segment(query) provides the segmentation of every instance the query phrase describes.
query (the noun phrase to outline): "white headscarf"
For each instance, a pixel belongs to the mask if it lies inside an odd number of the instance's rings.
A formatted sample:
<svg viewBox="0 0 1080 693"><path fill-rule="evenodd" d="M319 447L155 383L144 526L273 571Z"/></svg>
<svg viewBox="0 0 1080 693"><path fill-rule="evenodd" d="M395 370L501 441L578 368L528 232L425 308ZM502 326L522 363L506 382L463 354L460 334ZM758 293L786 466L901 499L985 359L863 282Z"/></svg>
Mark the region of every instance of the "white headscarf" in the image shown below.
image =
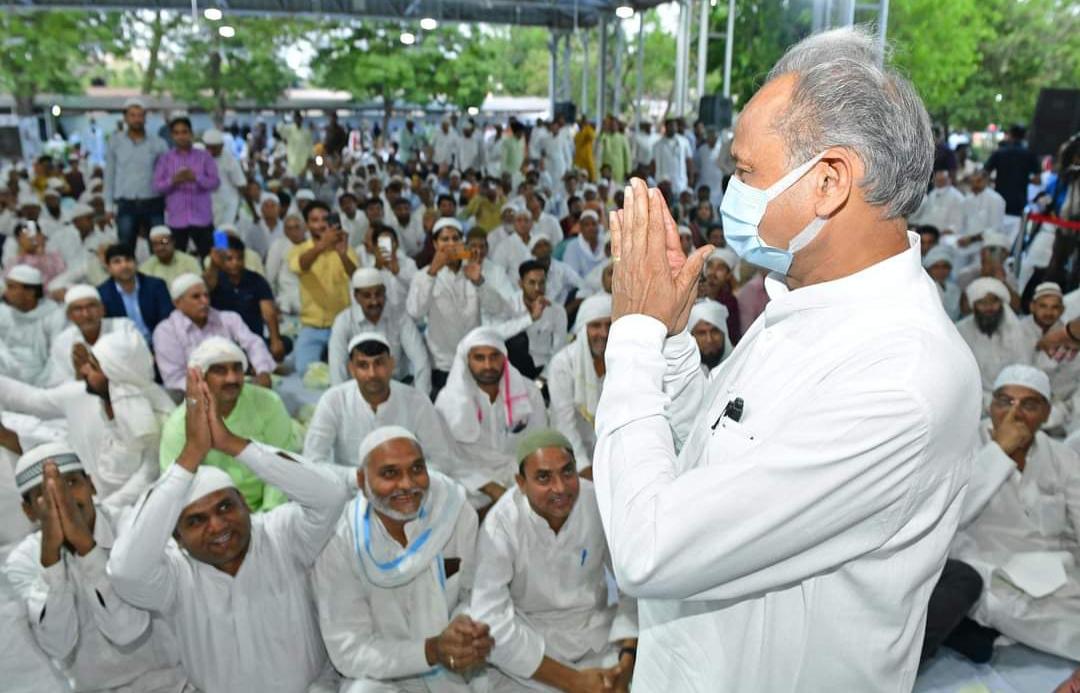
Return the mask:
<svg viewBox="0 0 1080 693"><path fill-rule="evenodd" d="M506 357L507 351L503 340L493 329L478 327L469 332L459 343L446 385L437 397L435 405L446 421L456 440L467 443L478 441L480 434L480 424L490 401L487 394L480 390L469 368L468 361L469 353L472 348L482 346L495 348ZM505 425L512 429L517 423L527 419L532 410L528 395L528 388L533 387L510 362L506 359L499 387L504 406Z"/></svg>
<svg viewBox="0 0 1080 693"><path fill-rule="evenodd" d="M574 402L580 414L589 422L593 421L601 393L601 383L596 371L586 332L588 323L605 318L610 318L612 314L612 296L605 293L591 296L580 304L575 320L575 342L570 348L574 349L573 392Z"/></svg>
<svg viewBox="0 0 1080 693"><path fill-rule="evenodd" d="M708 298L695 303L692 307L687 325L688 329L692 331L699 321L704 321L714 326L724 334L724 352L721 362L729 357L734 348L730 339L728 327L729 310L721 303Z"/></svg>
<svg viewBox="0 0 1080 693"><path fill-rule="evenodd" d="M120 329L101 336L90 349L109 382L109 399L117 426L130 438L141 438L160 435L160 418L172 410L172 403L166 394L154 381L153 359L143 338L136 330Z"/></svg>
<svg viewBox="0 0 1080 693"><path fill-rule="evenodd" d="M247 372L248 364L245 352L235 343L229 339L217 336L213 336L204 340L194 349L189 357L188 366L198 368L204 375L211 366L216 365L240 362L243 371Z"/></svg>
<svg viewBox="0 0 1080 693"><path fill-rule="evenodd" d="M194 502L217 491L228 488L236 488L235 483L228 473L219 468L203 463L197 470L184 504L185 508Z"/></svg>
<svg viewBox="0 0 1080 693"><path fill-rule="evenodd" d="M1007 309L1010 303L1010 294L1007 286L1001 281L992 277L981 277L971 282L964 291L968 300L972 305L976 302L989 295L997 296L1005 305Z"/></svg>

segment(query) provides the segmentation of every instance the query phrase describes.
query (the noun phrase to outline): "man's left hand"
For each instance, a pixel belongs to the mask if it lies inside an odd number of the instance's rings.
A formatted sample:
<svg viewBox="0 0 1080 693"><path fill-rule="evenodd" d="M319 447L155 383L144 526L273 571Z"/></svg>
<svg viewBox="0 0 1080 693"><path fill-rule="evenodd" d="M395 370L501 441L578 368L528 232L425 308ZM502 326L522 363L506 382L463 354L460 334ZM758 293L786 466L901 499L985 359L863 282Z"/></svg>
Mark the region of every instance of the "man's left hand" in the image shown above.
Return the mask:
<svg viewBox="0 0 1080 693"><path fill-rule="evenodd" d="M474 285L479 286L483 284L482 266L480 263L469 261L464 266L463 271L467 279L469 279Z"/></svg>
<svg viewBox="0 0 1080 693"><path fill-rule="evenodd" d="M271 338L269 342L269 349L272 355L277 362L282 362L286 355L286 350L284 342L278 338ZM269 374L262 374L267 376L267 380L270 381ZM269 387L269 385L265 385L265 387Z"/></svg>
<svg viewBox="0 0 1080 693"><path fill-rule="evenodd" d="M611 213L612 255L615 266L613 276L613 321L627 314L644 314L657 319L666 326L668 335L676 334L685 328L705 259L714 248L708 245L698 249L688 258L683 253L676 225L659 190L649 190L642 179L634 178L626 190L623 210Z"/></svg>
<svg viewBox="0 0 1080 693"><path fill-rule="evenodd" d="M258 373L254 376L253 381L255 384L268 389L272 389L272 379L270 373L264 372L262 373Z"/></svg>

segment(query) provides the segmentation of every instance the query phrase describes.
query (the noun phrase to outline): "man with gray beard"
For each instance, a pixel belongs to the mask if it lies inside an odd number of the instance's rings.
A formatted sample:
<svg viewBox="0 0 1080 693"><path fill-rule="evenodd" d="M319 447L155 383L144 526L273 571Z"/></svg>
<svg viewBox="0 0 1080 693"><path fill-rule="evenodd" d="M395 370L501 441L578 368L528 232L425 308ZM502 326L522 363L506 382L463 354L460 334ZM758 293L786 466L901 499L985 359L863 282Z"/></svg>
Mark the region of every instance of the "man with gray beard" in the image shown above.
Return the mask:
<svg viewBox="0 0 1080 693"><path fill-rule="evenodd" d="M957 324L957 328L975 356L981 376L984 406L988 404L993 390L993 384L998 375L1005 366L1016 363L1031 364L1035 351L1025 336L1019 320L1009 305L1010 295L1008 288L1002 281L992 277L982 277L968 285L965 294L973 312Z"/></svg>

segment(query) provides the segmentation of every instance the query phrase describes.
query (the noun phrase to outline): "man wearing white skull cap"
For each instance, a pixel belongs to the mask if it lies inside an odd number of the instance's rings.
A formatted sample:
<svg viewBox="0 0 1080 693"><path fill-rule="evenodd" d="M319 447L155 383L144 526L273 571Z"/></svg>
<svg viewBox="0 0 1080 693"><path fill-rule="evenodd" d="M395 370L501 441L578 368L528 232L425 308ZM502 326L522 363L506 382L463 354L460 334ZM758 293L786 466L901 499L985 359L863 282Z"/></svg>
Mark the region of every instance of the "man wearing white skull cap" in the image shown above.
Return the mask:
<svg viewBox="0 0 1080 693"><path fill-rule="evenodd" d="M964 293L973 312L957 324L957 329L967 343L975 357L980 370L984 396L984 404L989 402L994 380L1004 366L1015 363L1031 363L1035 356L1033 347L1025 337L1019 320L1009 305L1010 295L1008 287L1001 281L992 277L982 277L970 283Z"/></svg>
<svg viewBox="0 0 1080 693"><path fill-rule="evenodd" d="M63 329L65 324L64 314L54 302L44 297L43 278L39 270L27 265L16 265L7 273L3 298L0 304L0 373L33 385L43 383L47 374L48 355L52 343Z"/></svg>
<svg viewBox="0 0 1080 693"><path fill-rule="evenodd" d="M312 574L323 638L336 669L349 679L340 690L349 693L371 693L390 690L429 693L463 693L472 690L462 673L483 664L493 644L486 627L465 615L476 567L477 514L467 502L465 490L453 480L428 466L428 449L408 430L398 426L382 426L367 433L359 448L350 486L359 490L343 512L336 529L319 558Z"/></svg>
<svg viewBox="0 0 1080 693"><path fill-rule="evenodd" d="M1065 304L1061 287L1055 282L1043 282L1036 286L1028 306L1029 314L1020 319L1021 326L1034 357L1033 364L1046 373L1051 381L1053 393L1051 418L1046 425L1046 429L1058 429L1063 426L1068 432L1075 429L1076 398L1080 381L1080 359L1056 359L1037 348L1037 344L1046 334L1064 327Z"/></svg>
<svg viewBox="0 0 1080 693"><path fill-rule="evenodd" d="M224 145L224 137L222 131L212 128L204 131L202 140L217 166L220 184L211 194L212 217L214 225L219 228L225 224L235 224L240 204L240 189L247 184L247 179L241 166L234 156Z"/></svg>
<svg viewBox="0 0 1080 693"><path fill-rule="evenodd" d="M224 693L229 691L302 692L315 682L333 678L318 628L308 573L333 530L349 491L334 473L275 448L237 436L222 418L207 385L196 369L191 369L187 383L183 448L158 482L134 509L129 529L117 540L108 564L115 591L130 604L159 613L179 639L182 661L192 684L205 693ZM253 515L229 475L203 464L212 450L238 460L267 484L281 488L292 501L268 513Z"/></svg>
<svg viewBox="0 0 1080 693"><path fill-rule="evenodd" d="M71 324L64 328L53 341L50 351L48 371L44 382L50 387L76 379L72 358L72 349L77 343L92 346L103 336L119 330L129 330L137 332L133 322L125 317L107 318L98 290L94 287L86 284L77 284L67 289L64 298L65 313Z"/></svg>
<svg viewBox="0 0 1080 693"><path fill-rule="evenodd" d="M1074 560L1080 543L1080 455L1040 430L1049 417L1052 394L1050 380L1044 372L1027 364L1012 364L1004 368L995 379L989 419L980 426L981 444L951 555L970 564L983 576L984 592L971 616L980 624L1026 645L1072 660L1080 659L1080 574Z"/></svg>
<svg viewBox="0 0 1080 693"><path fill-rule="evenodd" d="M185 677L179 666L175 641L158 618L121 600L115 593L105 567L122 519L122 513L96 502L96 490L73 449L63 443L49 443L33 448L19 458L15 473L24 513L41 528L14 547L3 567L3 574L26 609L27 624L35 642L51 659L73 691L172 692L182 689Z"/></svg>

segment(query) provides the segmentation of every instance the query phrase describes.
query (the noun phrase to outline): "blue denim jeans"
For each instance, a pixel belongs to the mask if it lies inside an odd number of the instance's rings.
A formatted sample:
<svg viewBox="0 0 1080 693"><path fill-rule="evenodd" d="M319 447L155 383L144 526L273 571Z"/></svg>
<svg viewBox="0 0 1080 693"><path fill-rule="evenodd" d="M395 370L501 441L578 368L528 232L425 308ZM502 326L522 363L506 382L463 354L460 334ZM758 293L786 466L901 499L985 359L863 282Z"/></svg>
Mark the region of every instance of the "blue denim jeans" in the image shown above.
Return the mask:
<svg viewBox="0 0 1080 693"><path fill-rule="evenodd" d="M327 349L331 333L331 328L319 328L307 326L301 326L294 348L296 371L302 378L311 363L324 360L323 355Z"/></svg>
<svg viewBox="0 0 1080 693"><path fill-rule="evenodd" d="M141 230L148 234L149 230L155 226L164 225L164 202L162 198L149 198L147 199L129 200L121 199L116 201L116 220L119 243L133 247L138 233Z"/></svg>

